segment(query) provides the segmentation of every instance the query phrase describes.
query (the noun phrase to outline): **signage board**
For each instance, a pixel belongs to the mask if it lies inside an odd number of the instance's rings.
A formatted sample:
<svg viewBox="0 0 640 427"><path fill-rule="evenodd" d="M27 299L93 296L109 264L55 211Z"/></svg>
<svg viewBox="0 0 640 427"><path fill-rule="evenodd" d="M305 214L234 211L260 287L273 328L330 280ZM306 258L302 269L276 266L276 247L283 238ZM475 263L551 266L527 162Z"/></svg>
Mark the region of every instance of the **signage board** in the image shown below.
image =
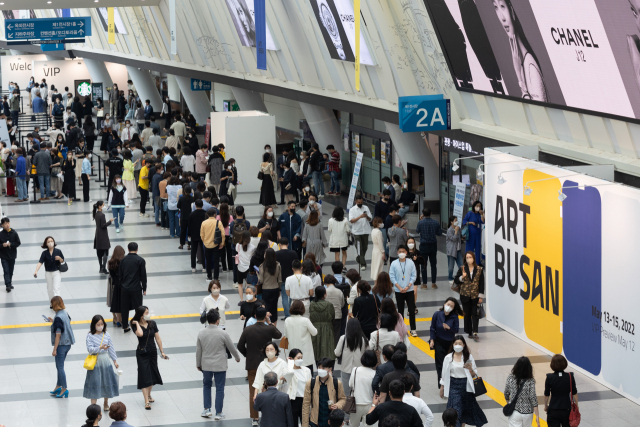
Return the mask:
<svg viewBox="0 0 640 427"><path fill-rule="evenodd" d="M462 220L464 217L464 211L463 213L466 191L466 184L463 182L457 182L455 185L455 190L454 205L452 214L458 218L459 224L462 224Z"/></svg>
<svg viewBox="0 0 640 427"><path fill-rule="evenodd" d="M404 132L424 132L446 130L451 129L451 116L450 101L443 98L443 95L427 95L423 96L413 96L399 97L398 103L399 111L399 127Z"/></svg>
<svg viewBox="0 0 640 427"><path fill-rule="evenodd" d="M353 172L353 175L350 189L347 206L347 211L353 206L359 178L361 168L362 164L363 154L362 152L358 152Z"/></svg>
<svg viewBox="0 0 640 427"><path fill-rule="evenodd" d="M212 87L211 81L207 81L198 79L191 78L191 90L194 91L209 91L213 88Z"/></svg>
<svg viewBox="0 0 640 427"><path fill-rule="evenodd" d="M52 39L78 38L79 37L91 36L91 17L76 17L74 18L43 18L35 19L5 20L5 39L10 40Z"/></svg>
<svg viewBox="0 0 640 427"><path fill-rule="evenodd" d="M48 43L47 44L43 44L41 45L41 49L43 52L65 50L64 43L56 43L52 44Z"/></svg>
<svg viewBox="0 0 640 427"><path fill-rule="evenodd" d="M85 38L74 38L72 39L63 39L41 40L27 40L11 41L7 41L7 45L11 46L14 45L36 45L55 44L76 43L81 44L85 44Z"/></svg>
<svg viewBox="0 0 640 427"><path fill-rule="evenodd" d="M103 83L92 83L92 91L91 96L92 94L92 100L94 103L97 102L97 99L100 98L104 99L103 88Z"/></svg>

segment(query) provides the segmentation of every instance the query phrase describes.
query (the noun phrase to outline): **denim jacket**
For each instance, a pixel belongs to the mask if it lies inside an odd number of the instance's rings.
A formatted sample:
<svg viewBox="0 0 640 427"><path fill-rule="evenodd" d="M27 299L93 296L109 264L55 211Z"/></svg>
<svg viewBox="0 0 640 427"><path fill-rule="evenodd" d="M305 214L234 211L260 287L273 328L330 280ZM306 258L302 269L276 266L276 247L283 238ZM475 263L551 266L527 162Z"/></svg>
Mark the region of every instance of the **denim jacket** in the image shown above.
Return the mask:
<svg viewBox="0 0 640 427"><path fill-rule="evenodd" d="M65 310L59 310L54 318L51 328L51 341L52 345L55 345L56 332L60 332L61 334L59 345L72 345L75 343L75 339L73 331L71 327L70 318L68 314Z"/></svg>

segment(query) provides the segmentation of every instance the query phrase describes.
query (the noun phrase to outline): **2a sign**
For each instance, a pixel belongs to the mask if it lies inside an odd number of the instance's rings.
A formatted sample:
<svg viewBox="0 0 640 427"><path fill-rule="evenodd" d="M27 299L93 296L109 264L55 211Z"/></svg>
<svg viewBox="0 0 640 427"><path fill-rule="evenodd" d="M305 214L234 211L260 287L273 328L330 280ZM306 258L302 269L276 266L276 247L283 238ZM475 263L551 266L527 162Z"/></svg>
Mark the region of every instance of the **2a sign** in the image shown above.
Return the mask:
<svg viewBox="0 0 640 427"><path fill-rule="evenodd" d="M399 107L399 127L404 132L420 132L446 130L451 129L451 119L450 100L443 98L443 95L428 95L424 96L415 96L399 97L398 105Z"/></svg>

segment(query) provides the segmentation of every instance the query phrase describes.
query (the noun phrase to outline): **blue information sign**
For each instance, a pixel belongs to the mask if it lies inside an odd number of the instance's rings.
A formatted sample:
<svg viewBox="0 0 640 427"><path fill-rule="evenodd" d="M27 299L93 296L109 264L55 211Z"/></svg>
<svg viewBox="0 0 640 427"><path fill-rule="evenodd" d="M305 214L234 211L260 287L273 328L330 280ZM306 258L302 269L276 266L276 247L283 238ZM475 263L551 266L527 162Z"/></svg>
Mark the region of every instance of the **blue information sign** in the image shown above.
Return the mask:
<svg viewBox="0 0 640 427"><path fill-rule="evenodd" d="M76 17L74 18L51 18L29 19L9 19L5 20L5 39L10 40L53 39L78 38L87 36L91 36L91 17Z"/></svg>
<svg viewBox="0 0 640 427"><path fill-rule="evenodd" d="M443 95L427 95L423 96L415 96L399 97L398 105L399 109L399 127L404 132L423 132L444 130L451 129L451 121L450 100L443 98Z"/></svg>
<svg viewBox="0 0 640 427"><path fill-rule="evenodd" d="M211 82L198 79L193 79L192 77L191 82L191 90L194 91L204 91L209 90L209 92L212 88Z"/></svg>
<svg viewBox="0 0 640 427"><path fill-rule="evenodd" d="M64 43L60 43L58 44L42 44L40 49L44 52L49 51L54 51L65 50L64 45L65 47Z"/></svg>
<svg viewBox="0 0 640 427"><path fill-rule="evenodd" d="M255 25L257 57L257 69L267 70L266 41L266 21L265 0L254 0Z"/></svg>

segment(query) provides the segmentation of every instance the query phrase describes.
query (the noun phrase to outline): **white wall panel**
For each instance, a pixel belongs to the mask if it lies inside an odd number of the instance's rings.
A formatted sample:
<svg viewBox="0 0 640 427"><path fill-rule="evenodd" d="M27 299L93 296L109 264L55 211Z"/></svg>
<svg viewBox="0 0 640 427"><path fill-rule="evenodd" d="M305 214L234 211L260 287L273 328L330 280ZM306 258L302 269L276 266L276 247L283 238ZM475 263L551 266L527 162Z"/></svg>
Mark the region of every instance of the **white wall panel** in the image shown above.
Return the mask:
<svg viewBox="0 0 640 427"><path fill-rule="evenodd" d="M560 112L566 120L572 139L572 142L578 145L586 147L590 147L590 142L587 135L580 116L578 113L568 111L554 110ZM556 125L556 130L558 130L558 125ZM560 134L557 131L557 133L560 138Z"/></svg>
<svg viewBox="0 0 640 427"><path fill-rule="evenodd" d="M539 135L545 138L554 139L558 139L556 134L552 123L551 122L546 108L537 105L529 104L528 106L534 121L536 129Z"/></svg>
<svg viewBox="0 0 640 427"><path fill-rule="evenodd" d="M470 94L473 98L482 122L491 125L495 125L495 121L494 121L492 112L491 112L485 96L477 94Z"/></svg>
<svg viewBox="0 0 640 427"><path fill-rule="evenodd" d="M596 149L607 152L615 152L612 145L609 135L602 118L593 116L582 115L583 120L591 146Z"/></svg>
<svg viewBox="0 0 640 427"><path fill-rule="evenodd" d="M492 98L499 116L500 124L502 126L523 133L530 133L530 129L524 108L521 103L500 98Z"/></svg>

